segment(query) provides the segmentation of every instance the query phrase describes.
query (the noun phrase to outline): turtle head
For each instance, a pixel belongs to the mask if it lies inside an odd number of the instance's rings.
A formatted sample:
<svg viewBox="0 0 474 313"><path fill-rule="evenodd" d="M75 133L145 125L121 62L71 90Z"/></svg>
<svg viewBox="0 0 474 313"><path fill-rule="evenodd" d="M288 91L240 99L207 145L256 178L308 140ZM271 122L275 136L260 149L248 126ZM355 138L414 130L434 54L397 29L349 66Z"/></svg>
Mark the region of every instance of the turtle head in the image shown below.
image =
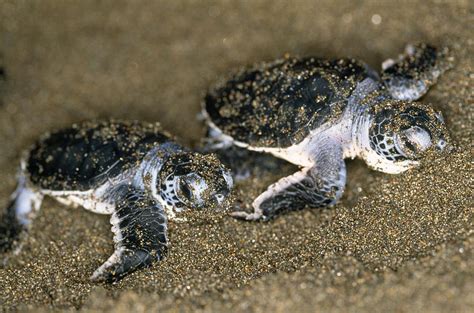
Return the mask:
<svg viewBox="0 0 474 313"><path fill-rule="evenodd" d="M375 169L383 172L397 174L415 166L430 152L439 153L450 150L448 133L441 113L435 111L429 106L422 103L394 100L390 99L374 107L370 113L369 121L365 130L366 135L363 146L365 152L363 156L368 165Z"/></svg>
<svg viewBox="0 0 474 313"><path fill-rule="evenodd" d="M197 153L181 153L170 157L162 170L161 194L169 206L172 205L179 210L184 207L191 208L198 208L218 206L223 203L226 198L230 193L233 185L233 181L230 173L218 159L215 155L205 155Z"/></svg>

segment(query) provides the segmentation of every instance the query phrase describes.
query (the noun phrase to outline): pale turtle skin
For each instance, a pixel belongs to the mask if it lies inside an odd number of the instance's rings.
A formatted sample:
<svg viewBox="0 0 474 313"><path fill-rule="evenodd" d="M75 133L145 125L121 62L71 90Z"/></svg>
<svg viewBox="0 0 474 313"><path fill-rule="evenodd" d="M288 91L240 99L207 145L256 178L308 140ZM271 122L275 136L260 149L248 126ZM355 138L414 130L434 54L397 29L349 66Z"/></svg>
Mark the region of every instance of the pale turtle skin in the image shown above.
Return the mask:
<svg viewBox="0 0 474 313"><path fill-rule="evenodd" d="M231 190L233 182L230 173L214 155L205 155L192 152L176 143L159 125L133 121L107 121L103 122L86 122L46 135L27 152L21 163L17 190L12 194L10 203L0 225L0 252L6 252L13 249L24 231L30 228L32 220L39 210L44 196L49 196L67 205L80 206L95 213L111 215L112 232L114 233L115 251L92 275L91 280L113 282L132 272L162 259L167 251L168 239L167 232L168 220L176 219L183 210L222 206Z"/></svg>
<svg viewBox="0 0 474 313"><path fill-rule="evenodd" d="M439 152L448 150L448 134L441 112L436 112L428 105L416 101L425 94L443 72L452 67L447 48L440 50L426 44L408 45L405 52L396 60L385 60L381 75L362 62L352 59L325 60L311 57L303 58L288 57L269 63L258 64L248 69L243 69L207 93L203 105L203 115L209 127L208 150L228 149L235 147L270 154L299 166L301 170L271 185L252 202L253 212L241 211L234 212L232 216L248 220L268 220L285 211L298 210L307 207L320 207L333 206L342 196L346 181L345 158L362 158L370 168L387 173L398 174L416 166L429 151Z"/></svg>

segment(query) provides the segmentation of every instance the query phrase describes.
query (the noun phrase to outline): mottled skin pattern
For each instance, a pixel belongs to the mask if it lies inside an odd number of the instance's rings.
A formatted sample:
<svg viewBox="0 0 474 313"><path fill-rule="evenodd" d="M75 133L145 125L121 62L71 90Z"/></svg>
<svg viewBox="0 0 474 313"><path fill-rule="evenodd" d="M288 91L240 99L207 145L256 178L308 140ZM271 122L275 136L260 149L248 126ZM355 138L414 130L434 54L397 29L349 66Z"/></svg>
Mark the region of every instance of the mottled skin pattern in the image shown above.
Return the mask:
<svg viewBox="0 0 474 313"><path fill-rule="evenodd" d="M418 164L428 151L443 151L447 145L448 137L442 116L428 105L415 101L424 95L450 65L446 49L440 50L424 44L408 46L405 54L395 61L391 60L384 62L383 71L380 75L363 63L352 59L325 60L311 57L303 58L287 58L268 63L257 64L251 68L242 70L210 91L205 97L203 112L210 128L209 135L210 149L221 149L233 146L255 151L268 153L302 167L301 171L284 178L272 185L253 202L254 213L243 211L233 213L235 217L251 220L267 220L284 211L301 209L306 206L321 207L335 204L343 193L346 177L344 158L360 157L372 168L389 173L400 173Z"/></svg>
<svg viewBox="0 0 474 313"><path fill-rule="evenodd" d="M0 223L0 252L6 252L12 249L23 231L27 230L45 195L51 196L63 203L83 207L93 212L111 215L112 230L114 234L115 252L92 276L92 280L116 281L131 272L163 258L167 248L167 224L176 214L187 208L197 208L220 205L230 192L233 178L215 156L193 153L175 143L169 135L162 130L159 124L109 121L94 123L90 122L77 125L45 136L33 146L23 161L17 189L12 195L10 204Z"/></svg>

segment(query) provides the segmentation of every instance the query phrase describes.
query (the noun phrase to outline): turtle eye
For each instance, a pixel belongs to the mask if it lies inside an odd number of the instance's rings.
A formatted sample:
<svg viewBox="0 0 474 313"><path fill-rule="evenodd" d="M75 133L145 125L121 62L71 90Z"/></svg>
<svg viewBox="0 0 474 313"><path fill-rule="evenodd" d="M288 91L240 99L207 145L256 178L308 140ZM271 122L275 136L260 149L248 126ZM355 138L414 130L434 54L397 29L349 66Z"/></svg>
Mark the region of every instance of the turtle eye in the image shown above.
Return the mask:
<svg viewBox="0 0 474 313"><path fill-rule="evenodd" d="M194 173L186 176L181 179L179 186L180 191L179 192L182 196L186 198L189 206L197 208L205 204L208 186L205 180L200 176Z"/></svg>
<svg viewBox="0 0 474 313"><path fill-rule="evenodd" d="M402 152L409 157L417 157L421 153L427 150L431 145L431 138L430 133L418 126L415 126L403 131L400 136L401 141L400 144Z"/></svg>
<svg viewBox="0 0 474 313"><path fill-rule="evenodd" d="M183 179L180 183L180 189L182 193L186 198L187 200L191 201L192 199L192 193L191 189L188 185L188 183L184 180Z"/></svg>

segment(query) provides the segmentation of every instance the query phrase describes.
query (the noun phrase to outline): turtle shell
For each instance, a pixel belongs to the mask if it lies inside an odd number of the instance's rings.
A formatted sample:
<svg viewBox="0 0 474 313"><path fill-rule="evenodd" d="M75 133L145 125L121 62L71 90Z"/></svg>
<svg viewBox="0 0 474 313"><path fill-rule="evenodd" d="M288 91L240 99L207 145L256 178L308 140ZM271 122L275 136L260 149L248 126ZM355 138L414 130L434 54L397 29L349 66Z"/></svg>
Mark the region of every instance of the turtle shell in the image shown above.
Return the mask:
<svg viewBox="0 0 474 313"><path fill-rule="evenodd" d="M34 145L30 152L26 163L26 167L32 183L44 189L55 190L89 190L100 185L108 179L115 176L136 165L152 148L171 140L169 135L163 132L159 124L151 124L139 122L127 122L110 121L106 122L88 122L70 127L47 135Z"/></svg>
<svg viewBox="0 0 474 313"><path fill-rule="evenodd" d="M242 70L234 75L230 79L208 93L204 101L204 107L213 124L219 128L224 134L231 136L234 140L248 144L255 147L274 147L285 148L301 142L310 132L326 123L337 120L341 115L346 107L348 98L359 82L367 77L376 75L371 72L366 65L352 59L327 60L314 58L284 58L271 63L262 63L251 68Z"/></svg>

